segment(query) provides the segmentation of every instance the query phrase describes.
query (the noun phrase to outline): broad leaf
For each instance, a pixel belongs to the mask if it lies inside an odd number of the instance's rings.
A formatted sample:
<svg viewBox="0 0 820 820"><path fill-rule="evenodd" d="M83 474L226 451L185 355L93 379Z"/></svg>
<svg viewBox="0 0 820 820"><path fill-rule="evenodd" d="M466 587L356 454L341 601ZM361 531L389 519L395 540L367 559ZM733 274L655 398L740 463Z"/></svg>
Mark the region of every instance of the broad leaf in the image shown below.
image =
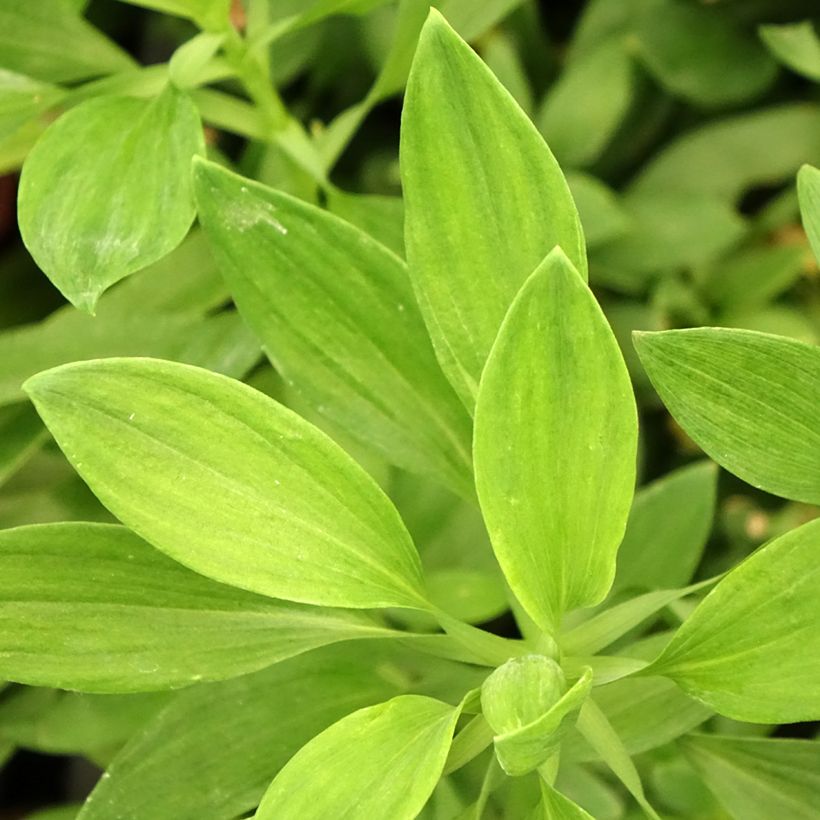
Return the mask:
<svg viewBox="0 0 820 820"><path fill-rule="evenodd" d="M404 102L401 141L401 172L406 205L405 237L411 277L441 365L469 410L473 407L484 363L509 305L526 278L555 244L559 244L579 271L586 275L586 261L582 234L575 206L557 163L531 122L472 50L449 27L437 12L432 11L421 35Z"/></svg>
<svg viewBox="0 0 820 820"><path fill-rule="evenodd" d="M779 61L793 70L820 83L820 39L811 20L801 22L778 25L764 25L759 27L759 35L771 52Z"/></svg>
<svg viewBox="0 0 820 820"><path fill-rule="evenodd" d="M192 367L149 359L114 359L67 365L32 377L25 386L42 417L75 468L103 502L124 523L156 547L204 575L258 593L307 603L360 608L384 606L428 607L423 599L418 554L395 509L368 475L329 438L285 407L239 382Z"/></svg>
<svg viewBox="0 0 820 820"><path fill-rule="evenodd" d="M705 782L732 816L749 820L771 820L775 818L789 818L793 820L813 820L820 815L820 744L816 741L785 739L726 737L710 735L694 735L681 740L682 748Z"/></svg>
<svg viewBox="0 0 820 820"><path fill-rule="evenodd" d="M666 406L688 434L717 462L750 484L778 495L811 503L820 503L820 363L820 348L788 339L749 331L715 328L701 328L650 333L635 333L635 344L642 362Z"/></svg>
<svg viewBox="0 0 820 820"><path fill-rule="evenodd" d="M798 174L798 191L802 220L816 260L820 263L820 169L809 165L803 165Z"/></svg>
<svg viewBox="0 0 820 820"><path fill-rule="evenodd" d="M99 295L115 282L164 256L183 240L195 216L189 169L191 157L205 150L197 109L189 98L170 86L154 100L103 96L82 103L51 124L25 161L20 183L18 215L22 238L38 265L73 304L92 311Z"/></svg>
<svg viewBox="0 0 820 820"><path fill-rule="evenodd" d="M820 719L820 618L816 597L818 573L817 551L820 547L820 520L815 520L778 538L761 548L726 576L693 612L657 659L642 674L660 674L674 679L684 690L722 714L742 721L758 723L782 723Z"/></svg>
<svg viewBox="0 0 820 820"><path fill-rule="evenodd" d="M255 816L259 820L307 820L336 816L342 806L349 820L411 820L420 812L440 778L451 743L459 710L437 700L415 695L404 695L347 716L313 739L294 756L276 777L265 795Z"/></svg>
<svg viewBox="0 0 820 820"><path fill-rule="evenodd" d="M105 777L99 781L79 816L84 820L110 820L113 816L172 817L176 820L231 820L255 808L272 777L302 745L346 713L391 696L396 688L371 669L372 650L364 654L347 645L312 652L251 675L216 684L195 686L184 691L135 736L113 761Z"/></svg>
<svg viewBox="0 0 820 820"><path fill-rule="evenodd" d="M531 617L545 629L555 631L565 610L597 603L607 594L615 571L615 555L625 527L634 487L637 429L636 409L627 372L616 341L592 294L560 249L550 254L525 284L506 317L483 374L476 411L474 451L477 486L480 502L497 557L510 584Z"/></svg>
<svg viewBox="0 0 820 820"><path fill-rule="evenodd" d="M48 82L72 82L97 75L132 69L136 66L127 54L68 7L64 0L4 0L0 9L0 64L6 69Z"/></svg>
<svg viewBox="0 0 820 820"><path fill-rule="evenodd" d="M672 589L686 585L690 581L699 562L711 528L715 507L717 476L715 465L709 462L700 462L674 471L642 488L636 494L623 539L618 552L614 589Z"/></svg>
<svg viewBox="0 0 820 820"><path fill-rule="evenodd" d="M243 316L259 337L278 372L304 395L314 409L345 435L350 435L385 459L411 471L432 474L467 497L473 494L470 446L471 428L469 417L440 370L402 262L388 250L357 229L325 211L231 173L212 163L196 162L195 178L199 214L229 288Z"/></svg>
<svg viewBox="0 0 820 820"><path fill-rule="evenodd" d="M322 645L352 638L383 637L391 633L363 615L276 601L222 585L187 570L122 527L95 524L56 524L3 530L0 539L0 676L12 681L93 692L135 692L177 687L203 680L218 680L247 673Z"/></svg>

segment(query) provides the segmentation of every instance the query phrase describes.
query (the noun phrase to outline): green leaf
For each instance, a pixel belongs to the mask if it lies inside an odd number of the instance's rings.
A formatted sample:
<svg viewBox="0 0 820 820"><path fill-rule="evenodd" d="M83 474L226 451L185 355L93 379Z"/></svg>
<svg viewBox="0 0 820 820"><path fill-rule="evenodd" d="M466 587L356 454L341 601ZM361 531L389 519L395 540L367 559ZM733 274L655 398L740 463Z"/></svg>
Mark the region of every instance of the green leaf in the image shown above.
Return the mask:
<svg viewBox="0 0 820 820"><path fill-rule="evenodd" d="M820 503L820 377L820 348L785 338L749 331L717 328L693 329L633 334L642 363L667 407L686 432L718 463L752 485L778 495L810 503Z"/></svg>
<svg viewBox="0 0 820 820"><path fill-rule="evenodd" d="M567 174L567 180L578 209L584 229L587 246L590 248L601 245L626 233L629 227L630 218L621 204L614 191L596 178L585 173L576 171Z"/></svg>
<svg viewBox="0 0 820 820"><path fill-rule="evenodd" d="M761 38L773 55L782 63L796 72L816 81L820 82L820 40L811 21L807 21L778 25L762 25L758 30Z"/></svg>
<svg viewBox="0 0 820 820"><path fill-rule="evenodd" d="M176 820L233 820L255 808L272 777L303 744L348 712L391 696L396 689L372 669L374 650L363 653L348 645L324 649L294 658L260 672L216 684L195 686L183 691L118 753L90 796L80 816L81 820L111 820L112 816L172 817Z"/></svg>
<svg viewBox="0 0 820 820"><path fill-rule="evenodd" d="M228 16L231 4L230 0L123 0L130 4L144 7L166 13L192 19L202 27L208 29L224 29L228 21Z"/></svg>
<svg viewBox="0 0 820 820"><path fill-rule="evenodd" d="M674 192L708 194L734 201L746 190L757 185L771 186L790 178L804 162L820 163L820 106L802 102L765 108L710 122L679 137L645 165L631 186L631 192L666 194Z"/></svg>
<svg viewBox="0 0 820 820"><path fill-rule="evenodd" d="M0 409L0 487L46 441L47 433L32 407L19 406Z"/></svg>
<svg viewBox="0 0 820 820"><path fill-rule="evenodd" d="M797 180L800 209L804 227L810 242L816 260L820 263L820 169L805 164L799 171Z"/></svg>
<svg viewBox="0 0 820 820"><path fill-rule="evenodd" d="M227 312L205 319L194 316L173 315L149 317L145 314L113 310L92 318L69 307L53 314L42 322L0 332L0 406L25 400L22 383L38 372L67 362L113 356L152 356L172 359L218 371L239 378L243 377L260 357L259 344L234 312Z"/></svg>
<svg viewBox="0 0 820 820"><path fill-rule="evenodd" d="M635 496L623 540L619 548L614 590L637 589L672 589L686 585L691 579L699 562L712 526L715 507L717 484L717 471L714 464L703 461L676 470L640 489Z"/></svg>
<svg viewBox="0 0 820 820"><path fill-rule="evenodd" d="M65 96L64 90L52 85L0 68L0 134L4 137L11 135L28 121L52 107Z"/></svg>
<svg viewBox="0 0 820 820"><path fill-rule="evenodd" d="M67 365L42 373L26 382L26 390L63 451L102 502L123 522L150 543L196 571L220 581L266 595L313 604L360 608L390 606L425 608L418 555L395 509L368 475L324 434L283 406L239 382L192 367L149 359L114 359Z"/></svg>
<svg viewBox="0 0 820 820"><path fill-rule="evenodd" d="M571 60L555 84L549 90L535 119L539 128L561 164L573 167L586 166L598 159L624 119L633 101L634 89L634 66L621 38L611 38L576 60Z"/></svg>
<svg viewBox="0 0 820 820"><path fill-rule="evenodd" d="M542 795L541 806L545 820L593 820L592 816L579 806L547 783L542 778L540 782Z"/></svg>
<svg viewBox="0 0 820 820"><path fill-rule="evenodd" d="M358 194L347 192L337 188L331 188L326 193L326 207L333 213L367 233L395 254L403 258L405 253L403 232L404 216L404 206L401 197L373 194Z"/></svg>
<svg viewBox="0 0 820 820"><path fill-rule="evenodd" d="M686 756L712 791L732 816L749 820L769 820L787 817L794 820L812 820L820 815L820 744L816 741L786 739L725 737L710 735L693 735L680 741Z"/></svg>
<svg viewBox="0 0 820 820"><path fill-rule="evenodd" d="M747 33L718 9L701 7L677 0L656 4L641 17L636 34L637 52L650 72L671 92L702 106L721 106L739 103L763 93L772 83L777 73L777 65L755 37Z"/></svg>
<svg viewBox="0 0 820 820"><path fill-rule="evenodd" d="M63 0L4 0L0 9L0 64L5 69L47 82L73 82L98 75L133 69L136 65L127 54L70 8Z"/></svg>
<svg viewBox="0 0 820 820"><path fill-rule="evenodd" d="M342 719L313 739L294 756L272 782L255 815L258 820L306 820L335 816L342 807L349 820L411 820L420 812L440 778L449 750L459 710L431 698L414 695L404 695L381 704L360 710Z"/></svg>
<svg viewBox="0 0 820 820"><path fill-rule="evenodd" d="M53 524L0 531L0 675L11 681L93 692L135 692L179 687L203 680L218 680L245 674L322 645L352 638L385 637L391 633L365 616L276 601L224 586L187 570L123 528L97 524Z"/></svg>
<svg viewBox="0 0 820 820"><path fill-rule="evenodd" d="M656 660L642 674L670 676L686 691L725 716L752 723L786 723L820 718L820 624L816 596L818 572L817 552L820 547L820 520L812 521L765 545L728 574L697 607Z"/></svg>
<svg viewBox="0 0 820 820"><path fill-rule="evenodd" d="M559 249L548 256L525 284L505 319L483 375L476 411L474 453L478 494L496 554L510 584L530 616L544 628L554 632L564 611L600 602L609 590L615 570L615 555L625 527L634 486L637 431L636 409L627 372L616 341L595 299L564 254Z"/></svg>
<svg viewBox="0 0 820 820"><path fill-rule="evenodd" d="M189 166L192 155L204 152L204 141L196 107L190 99L170 86L154 100L102 96L80 104L53 123L38 141L25 162L20 181L18 217L23 240L39 266L72 303L91 312L100 294L115 282L153 262L173 250L186 236L195 214Z"/></svg>
<svg viewBox="0 0 820 820"><path fill-rule="evenodd" d="M408 470L434 476L467 497L473 496L470 444L471 426L469 417L439 368L402 262L388 250L357 229L325 211L231 173L212 163L196 162L195 185L201 221L240 312L261 340L278 373L296 386L316 412L344 435L349 435L381 457Z"/></svg>
<svg viewBox="0 0 820 820"><path fill-rule="evenodd" d="M489 70L434 10L422 32L407 89L403 112L401 140L401 169L406 209L405 237L411 277L441 365L469 410L473 407L483 366L508 307L524 281L555 244L561 246L580 272L586 276L584 243L577 212L559 166L530 121Z"/></svg>

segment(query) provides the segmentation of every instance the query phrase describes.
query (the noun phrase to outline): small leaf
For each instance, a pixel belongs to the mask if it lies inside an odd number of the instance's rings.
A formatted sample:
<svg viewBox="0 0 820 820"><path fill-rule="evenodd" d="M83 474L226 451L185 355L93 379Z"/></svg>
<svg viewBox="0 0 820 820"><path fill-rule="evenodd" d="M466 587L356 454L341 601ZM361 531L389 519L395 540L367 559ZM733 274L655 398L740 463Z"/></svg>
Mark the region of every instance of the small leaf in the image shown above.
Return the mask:
<svg viewBox="0 0 820 820"><path fill-rule="evenodd" d="M472 411L483 366L507 309L526 278L555 244L559 244L580 272L586 276L586 261L582 234L575 206L557 163L530 121L469 46L459 38L436 11L432 11L423 29L410 77L403 111L401 142L401 169L406 208L405 236L411 278L443 369L468 408Z"/></svg>
<svg viewBox="0 0 820 820"><path fill-rule="evenodd" d="M595 299L560 249L550 254L525 284L505 320L482 377L475 422L474 455L479 500L497 556L508 581L530 616L546 630L554 631L566 610L600 602L609 590L615 570L615 554L624 531L634 486L637 430L636 411L629 378L617 344Z"/></svg>
<svg viewBox="0 0 820 820"><path fill-rule="evenodd" d="M402 261L359 230L322 210L231 173L212 163L195 163L196 193L200 218L229 287L242 315L259 337L279 374L295 385L321 417L386 460L411 471L432 474L468 498L474 494L470 450L471 426L469 417L439 368Z"/></svg>
<svg viewBox="0 0 820 820"><path fill-rule="evenodd" d="M805 164L799 171L797 181L802 220L816 260L820 263L820 169Z"/></svg>
<svg viewBox="0 0 820 820"><path fill-rule="evenodd" d="M817 552L820 547L820 520L812 521L765 545L728 574L687 619L660 655L642 674L669 676L686 691L725 716L752 723L785 723L820 719L820 619L816 597L818 569Z"/></svg>
<svg viewBox="0 0 820 820"><path fill-rule="evenodd" d="M545 820L593 820L592 816L571 800L541 779L540 783L542 796L541 806Z"/></svg>
<svg viewBox="0 0 820 820"><path fill-rule="evenodd" d="M778 25L762 25L758 30L761 38L774 56L782 63L796 72L820 83L820 40L811 21L806 20L801 22Z"/></svg>
<svg viewBox="0 0 820 820"><path fill-rule="evenodd" d="M711 528L715 507L717 484L717 469L713 463L703 461L676 470L642 488L636 493L623 540L619 548L615 580L613 586L614 590L637 589L672 589L686 585L691 579L699 562Z"/></svg>
<svg viewBox="0 0 820 820"><path fill-rule="evenodd" d="M231 4L229 0L124 0L128 3L191 19L206 29L225 29Z"/></svg>
<svg viewBox="0 0 820 820"><path fill-rule="evenodd" d="M104 504L127 526L178 561L214 579L266 595L313 604L359 608L389 606L429 608L423 598L418 554L395 509L370 477L329 438L285 407L239 382L192 367L149 359L112 359L66 365L33 377L25 387L51 432L75 468Z"/></svg>
<svg viewBox="0 0 820 820"><path fill-rule="evenodd" d="M12 681L92 692L136 692L178 687L202 680L217 680L241 675L328 643L356 638L389 636L390 632L361 615L275 601L215 583L173 562L124 528L97 524L56 524L0 530L0 675Z"/></svg>
<svg viewBox="0 0 820 820"><path fill-rule="evenodd" d="M633 335L642 363L667 407L686 432L718 463L752 485L781 496L810 503L820 503L820 364L820 348L784 338L748 331L719 328L700 328Z"/></svg>
<svg viewBox="0 0 820 820"><path fill-rule="evenodd" d="M184 690L121 750L93 790L79 817L83 820L109 820L113 817L231 820L254 810L273 776L300 747L325 728L351 711L392 696L396 688L373 671L374 648L363 653L351 645L340 645L302 655L256 673L219 683L192 687Z"/></svg>
<svg viewBox="0 0 820 820"><path fill-rule="evenodd" d="M792 820L815 820L820 814L820 744L816 741L787 739L726 737L711 735L694 735L682 739L680 743L687 757L712 791L732 816L749 820L771 820L775 818L788 818Z"/></svg>
<svg viewBox="0 0 820 820"><path fill-rule="evenodd" d="M294 756L275 778L265 795L255 816L259 820L308 820L336 816L342 807L348 820L412 820L420 812L440 778L449 750L459 710L431 698L414 695L405 695L354 713L342 719L313 739Z"/></svg>
<svg viewBox="0 0 820 820"><path fill-rule="evenodd" d="M25 162L20 181L18 217L23 240L39 266L74 305L92 311L100 294L114 283L164 256L182 242L195 215L189 166L192 155L204 152L204 141L196 107L190 99L170 86L154 100L103 96L82 103L54 122L38 141Z"/></svg>

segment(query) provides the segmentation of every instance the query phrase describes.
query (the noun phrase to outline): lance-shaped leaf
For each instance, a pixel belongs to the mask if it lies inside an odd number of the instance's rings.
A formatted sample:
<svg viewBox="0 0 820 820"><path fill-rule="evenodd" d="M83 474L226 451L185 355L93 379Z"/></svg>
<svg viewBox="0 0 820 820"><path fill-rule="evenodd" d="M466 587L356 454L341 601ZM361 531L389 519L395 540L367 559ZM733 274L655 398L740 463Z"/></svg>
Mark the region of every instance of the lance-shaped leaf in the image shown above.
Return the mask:
<svg viewBox="0 0 820 820"><path fill-rule="evenodd" d="M79 816L84 820L109 820L114 816L135 818L172 817L176 820L232 820L254 809L274 775L304 743L349 712L390 697L397 689L372 670L373 650L363 653L350 644L309 653L253 674L215 684L194 686L183 691L121 750L91 794Z"/></svg>
<svg viewBox="0 0 820 820"><path fill-rule="evenodd" d="M110 285L166 255L183 240L195 216L190 169L191 156L204 151L203 135L196 107L190 99L169 85L155 100L105 96L86 101L59 118L45 132L28 157L22 170L18 203L18 216L22 238L38 265L69 300L77 306L92 311L99 295Z"/></svg>
<svg viewBox="0 0 820 820"><path fill-rule="evenodd" d="M614 584L615 589L666 589L684 586L690 581L698 564L711 528L715 505L717 482L717 470L714 464L704 461L674 471L642 488L636 493L624 536L618 552L617 569Z"/></svg>
<svg viewBox="0 0 820 820"><path fill-rule="evenodd" d="M123 527L97 524L68 523L25 527L0 531L0 676L17 682L94 692L135 692L177 687L203 680L218 680L250 672L322 645L353 638L384 637L391 633L362 614L324 609L273 600L211 581L174 562Z"/></svg>
<svg viewBox="0 0 820 820"><path fill-rule="evenodd" d="M263 594L307 603L360 608L387 606L424 607L418 554L396 511L372 479L328 437L285 407L239 382L194 367L148 359L110 359L65 365L28 380L26 390L68 459L111 512L150 543L196 571L220 581Z"/></svg>
<svg viewBox="0 0 820 820"><path fill-rule="evenodd" d="M816 741L785 739L728 737L709 735L694 735L682 739L680 743L686 755L711 790L733 817L749 820L771 820L775 818L789 818L793 820L813 820L820 815L820 744Z"/></svg>
<svg viewBox="0 0 820 820"><path fill-rule="evenodd" d="M433 474L465 496L473 493L470 447L470 418L440 371L402 261L372 238L327 212L231 173L213 163L195 163L196 192L200 218L240 312L259 337L277 370L298 388L322 417L384 458L411 471Z"/></svg>
<svg viewBox="0 0 820 820"><path fill-rule="evenodd" d="M541 814L534 817L542 817L546 820L593 820L592 816L582 808L542 779L540 783L542 797L540 806Z"/></svg>
<svg viewBox="0 0 820 820"><path fill-rule="evenodd" d="M272 782L255 816L260 820L318 820L343 813L350 820L412 820L420 812L441 776L460 710L435 699L416 695L403 695L381 704L360 710L342 719L313 739L292 758Z"/></svg>
<svg viewBox="0 0 820 820"><path fill-rule="evenodd" d="M536 654L510 660L498 668L485 681L481 690L481 703L484 716L494 732L494 749L500 765L509 776L521 776L536 769L559 750L563 737L572 725L592 686L592 670L586 668L577 682L568 690L561 668L551 659Z"/></svg>
<svg viewBox="0 0 820 820"><path fill-rule="evenodd" d="M626 524L634 486L637 433L636 408L627 371L615 338L592 294L561 250L553 250L525 284L505 319L483 375L476 409L474 454L478 494L496 554L509 583L531 617L544 628L555 631L565 610L597 603L606 595L614 576L616 551Z"/></svg>
<svg viewBox="0 0 820 820"><path fill-rule="evenodd" d="M16 406L0 409L0 485L1 487L32 454L42 446L48 436L46 431L33 409L29 406Z"/></svg>
<svg viewBox="0 0 820 820"><path fill-rule="evenodd" d="M718 463L752 485L781 496L810 503L820 502L820 348L794 340L750 331L720 328L693 329L634 334L635 344L643 364L666 406L685 431Z"/></svg>
<svg viewBox="0 0 820 820"><path fill-rule="evenodd" d="M673 678L684 690L722 714L744 721L758 723L781 723L820 719L820 611L817 606L818 552L820 548L820 520L811 521L762 547L725 577L687 619L658 658L643 673L658 674Z"/></svg>
<svg viewBox="0 0 820 820"><path fill-rule="evenodd" d="M820 262L820 170L810 165L803 165L800 170L797 179L798 193L803 224L816 259Z"/></svg>
<svg viewBox="0 0 820 820"><path fill-rule="evenodd" d="M441 365L469 410L473 407L483 366L507 309L526 278L555 244L559 244L580 272L586 274L586 260L581 226L567 184L552 154L531 122L481 60L433 10L423 29L407 87L401 128L401 169L406 208L405 234L410 274Z"/></svg>

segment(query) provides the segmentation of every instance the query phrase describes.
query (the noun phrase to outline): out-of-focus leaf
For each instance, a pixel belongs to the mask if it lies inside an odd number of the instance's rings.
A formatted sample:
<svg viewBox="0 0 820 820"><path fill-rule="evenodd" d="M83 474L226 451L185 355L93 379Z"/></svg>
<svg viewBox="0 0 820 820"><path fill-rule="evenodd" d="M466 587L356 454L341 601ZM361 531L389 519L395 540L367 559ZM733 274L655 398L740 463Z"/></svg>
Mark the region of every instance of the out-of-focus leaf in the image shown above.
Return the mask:
<svg viewBox="0 0 820 820"><path fill-rule="evenodd" d="M272 777L305 742L350 711L391 696L396 687L370 665L380 657L372 650L362 653L345 645L321 650L283 662L260 672L217 684L195 686L183 692L139 732L115 758L103 779L99 781L79 816L84 820L111 820L112 816L139 818L168 816L180 820L231 820L255 808Z"/></svg>
<svg viewBox="0 0 820 820"><path fill-rule="evenodd" d="M545 820L593 820L591 815L567 797L541 779L542 800L541 807Z"/></svg>
<svg viewBox="0 0 820 820"><path fill-rule="evenodd" d="M356 194L343 191L337 188L331 188L326 195L326 203L329 210L367 233L400 257L404 258L404 238L403 234L404 212L403 202L400 197L374 194Z"/></svg>
<svg viewBox="0 0 820 820"><path fill-rule="evenodd" d="M531 114L533 107L533 92L522 61L522 56L517 49L515 41L506 32L496 29L488 34L484 39L481 54L485 63L526 113Z"/></svg>
<svg viewBox="0 0 820 820"><path fill-rule="evenodd" d="M0 487L25 462L27 458L43 444L47 437L47 433L32 407L25 406L0 407Z"/></svg>
<svg viewBox="0 0 820 820"><path fill-rule="evenodd" d="M612 38L576 60L571 61L548 92L534 120L562 166L577 167L587 166L598 159L624 118L633 100L634 84L632 60L625 48L621 38Z"/></svg>
<svg viewBox="0 0 820 820"><path fill-rule="evenodd" d="M4 0L0 9L0 63L5 69L47 82L73 82L94 76L133 69L136 65L128 55L67 5L63 0Z"/></svg>
<svg viewBox="0 0 820 820"><path fill-rule="evenodd" d="M759 28L760 37L775 57L782 63L793 70L820 83L820 41L811 20L801 22L778 25L764 25Z"/></svg>
<svg viewBox="0 0 820 820"><path fill-rule="evenodd" d="M206 28L222 29L227 21L231 3L230 0L123 0L129 4L141 6L169 14L176 15L192 19L200 26Z"/></svg>
<svg viewBox="0 0 820 820"><path fill-rule="evenodd" d="M0 68L0 136L7 138L28 121L59 102L66 93L58 87Z"/></svg>
<svg viewBox="0 0 820 820"><path fill-rule="evenodd" d="M198 162L195 177L200 219L239 309L261 340L277 371L299 391L328 424L405 469L432 475L468 498L474 494L471 464L471 426L469 416L439 369L403 263L388 250L357 229L322 210L211 165Z"/></svg>
<svg viewBox="0 0 820 820"><path fill-rule="evenodd" d="M669 676L686 691L725 716L752 723L784 723L819 719L820 715L820 622L816 597L818 566L816 558L820 542L820 520L815 520L785 534L760 549L727 575L686 620L656 660L641 674Z"/></svg>
<svg viewBox="0 0 820 820"><path fill-rule="evenodd" d="M467 44L460 39L435 10L426 22L414 61L404 105L401 141L401 167L406 209L405 236L411 277L441 365L467 407L472 410L483 366L508 307L523 282L555 244L559 244L582 275L586 275L586 261L579 219L562 173L534 126Z"/></svg>
<svg viewBox="0 0 820 820"><path fill-rule="evenodd" d="M803 165L798 174L798 190L802 220L816 259L820 265L820 169L809 165Z"/></svg>
<svg viewBox="0 0 820 820"><path fill-rule="evenodd" d="M440 701L417 695L403 695L381 704L357 711L334 724L305 745L278 774L265 794L255 816L259 820L319 820L334 815L342 806L350 820L411 820L416 817L430 796L442 773L460 710Z"/></svg>
<svg viewBox="0 0 820 820"><path fill-rule="evenodd" d="M124 523L156 547L200 573L250 591L306 603L357 608L392 606L429 609L423 595L418 554L397 512L372 479L340 447L295 413L244 384L197 368L151 359L114 359L66 365L37 375L26 383L27 392L66 456L104 504Z"/></svg>
<svg viewBox="0 0 820 820"><path fill-rule="evenodd" d="M820 348L785 338L747 331L721 328L692 329L635 334L635 344L644 365L666 406L687 433L717 462L752 485L778 495L810 503L820 503L820 361Z"/></svg>
<svg viewBox="0 0 820 820"><path fill-rule="evenodd" d="M694 735L682 739L680 743L687 757L712 791L733 817L741 817L745 820L770 820L781 817L796 820L812 820L820 814L820 742L806 740L759 738L743 738L709 735Z"/></svg>
<svg viewBox="0 0 820 820"><path fill-rule="evenodd" d="M692 4L681 0L668 0L655 5L640 18L636 31L637 52L647 67L669 91L704 106L718 106L739 103L763 93L773 81L777 70L776 64L754 36L740 28L718 8Z"/></svg>
<svg viewBox="0 0 820 820"><path fill-rule="evenodd" d="M625 527L634 487L637 429L636 411L628 374L616 342L595 299L560 248L551 253L527 281L509 311L484 370L477 402L474 451L478 494L495 553L514 592L530 616L546 630L555 631L564 611L598 603L608 592L615 570L615 555Z"/></svg>
<svg viewBox="0 0 820 820"><path fill-rule="evenodd" d="M179 687L203 680L219 680L251 672L322 645L352 638L383 637L390 633L362 615L275 601L215 583L175 563L124 528L95 524L53 524L0 531L0 674L7 680L92 692L137 692Z"/></svg>
<svg viewBox="0 0 820 820"><path fill-rule="evenodd" d="M604 244L626 233L629 227L630 219L614 191L598 179L587 174L577 171L566 174L568 183L579 212L586 242L588 248L596 247Z"/></svg>
<svg viewBox="0 0 820 820"><path fill-rule="evenodd" d="M717 471L713 463L701 462L675 471L640 489L636 494L624 537L619 549L613 589L671 589L683 586L690 581L700 559L710 531L715 508Z"/></svg>
<svg viewBox="0 0 820 820"><path fill-rule="evenodd" d="M20 182L18 217L23 240L40 267L72 303L91 312L100 294L110 285L166 255L185 238L195 215L189 166L192 155L205 152L202 131L196 107L190 99L170 86L153 100L103 96L83 102L50 125L25 161Z"/></svg>

